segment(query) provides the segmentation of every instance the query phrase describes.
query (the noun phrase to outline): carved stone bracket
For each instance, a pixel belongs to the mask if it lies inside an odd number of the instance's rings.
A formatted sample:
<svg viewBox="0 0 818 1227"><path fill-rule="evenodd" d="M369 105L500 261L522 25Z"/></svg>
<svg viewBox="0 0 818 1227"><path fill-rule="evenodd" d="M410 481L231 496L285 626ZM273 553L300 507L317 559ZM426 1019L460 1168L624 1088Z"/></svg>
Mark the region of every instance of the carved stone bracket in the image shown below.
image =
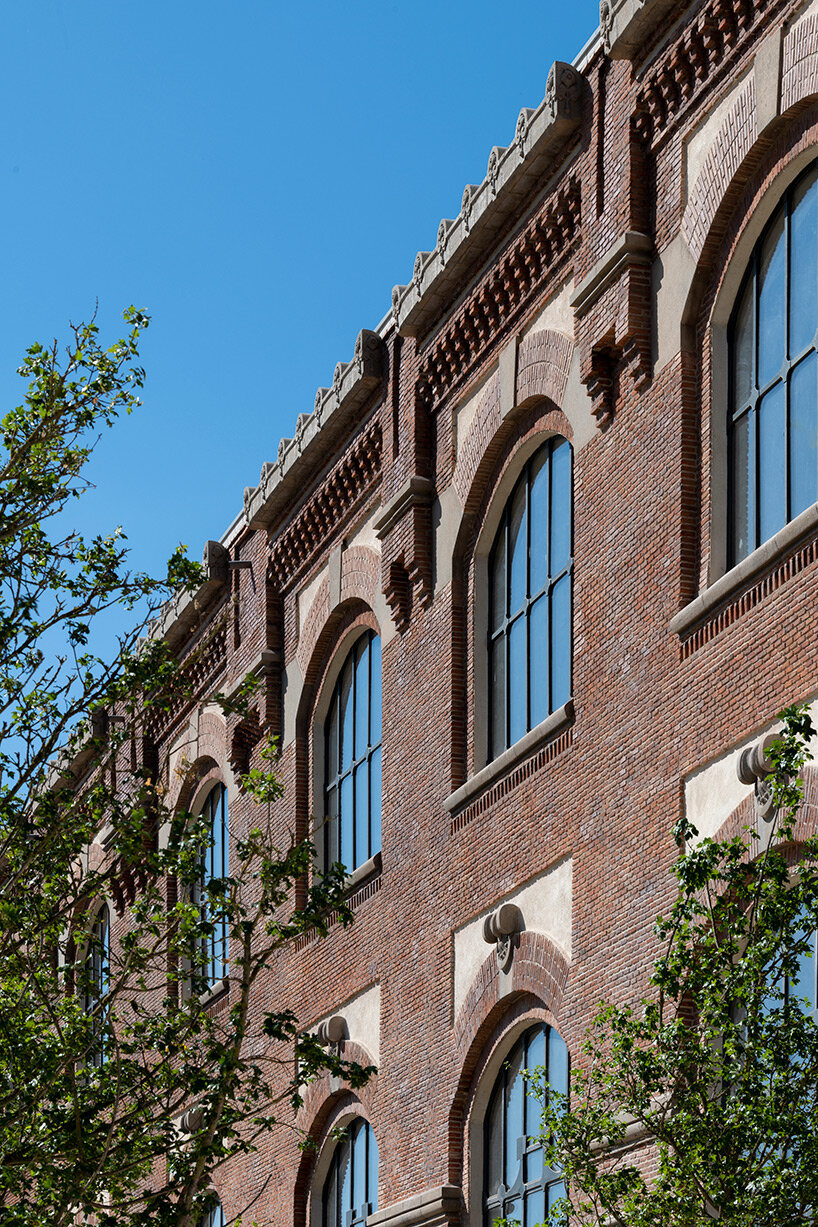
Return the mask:
<svg viewBox="0 0 818 1227"><path fill-rule="evenodd" d="M499 969L503 972L508 972L512 964L515 945L515 937L524 929L524 922L521 910L516 904L506 902L485 918L483 925L483 936L486 943L494 945Z"/></svg>
<svg viewBox="0 0 818 1227"><path fill-rule="evenodd" d="M434 495L434 485L428 478L413 474L383 509L374 523L377 534L383 543L382 558L383 591L399 631L406 627L411 617L412 601L416 598L423 607L431 601L433 589L432 562L432 531L431 506Z"/></svg>
<svg viewBox="0 0 818 1227"><path fill-rule="evenodd" d="M773 776L775 769L775 764L769 753L779 738L778 734L770 733L755 744L747 748L741 753L737 765L737 776L744 785L754 785L756 811L759 817L769 821L774 817L776 810L773 792Z"/></svg>

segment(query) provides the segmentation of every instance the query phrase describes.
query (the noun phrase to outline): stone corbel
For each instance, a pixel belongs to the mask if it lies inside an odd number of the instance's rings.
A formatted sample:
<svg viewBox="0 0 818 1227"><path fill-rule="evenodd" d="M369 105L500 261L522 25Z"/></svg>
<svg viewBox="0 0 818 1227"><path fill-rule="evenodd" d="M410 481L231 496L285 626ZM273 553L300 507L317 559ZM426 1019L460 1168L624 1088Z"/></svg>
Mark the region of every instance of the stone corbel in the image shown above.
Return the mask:
<svg viewBox="0 0 818 1227"><path fill-rule="evenodd" d="M779 734L769 733L758 742L742 751L737 764L737 775L741 783L754 786L756 812L760 818L771 821L776 811L773 792L773 775L776 767L770 755L771 748L779 741Z"/></svg>
<svg viewBox="0 0 818 1227"><path fill-rule="evenodd" d="M348 1037L349 1033L345 1018L339 1014L331 1017L321 1022L316 1029L315 1036L319 1044L323 1047L336 1047Z"/></svg>
<svg viewBox="0 0 818 1227"><path fill-rule="evenodd" d="M431 601L433 593L432 552L433 527L432 522L432 504L434 497L434 484L427 478L412 474L380 513L374 523L375 530L382 543L382 574L383 590L398 630L405 628L411 618L412 604L415 597L423 607Z"/></svg>
<svg viewBox="0 0 818 1227"><path fill-rule="evenodd" d="M483 926L483 937L487 944L494 945L499 970L505 973L510 970L517 938L525 927L522 912L516 904L506 902L484 919Z"/></svg>

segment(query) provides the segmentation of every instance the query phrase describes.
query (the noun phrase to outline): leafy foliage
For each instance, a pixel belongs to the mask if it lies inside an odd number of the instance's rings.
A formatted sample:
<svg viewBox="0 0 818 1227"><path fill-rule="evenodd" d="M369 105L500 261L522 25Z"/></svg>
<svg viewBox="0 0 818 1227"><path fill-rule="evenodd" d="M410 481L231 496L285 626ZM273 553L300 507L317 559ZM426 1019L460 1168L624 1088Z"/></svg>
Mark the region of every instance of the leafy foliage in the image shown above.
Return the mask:
<svg viewBox="0 0 818 1227"><path fill-rule="evenodd" d="M230 876L203 882L202 860L211 832L201 814L170 811L166 802L167 767L149 754L151 719L192 696L185 673L148 622L165 599L202 581L202 571L178 549L161 581L128 570L121 531L90 540L58 531L72 502L86 490L85 467L99 431L136 405L145 374L137 364L139 335L149 321L133 308L126 313L128 336L103 349L95 322L75 327L67 351L33 345L19 372L28 381L24 402L0 421L0 1127L0 1204L8 1227L70 1224L90 1215L99 1227L194 1224L207 1207L212 1172L233 1155L249 1153L276 1124L290 1128L303 1086L326 1068L358 1086L369 1074L300 1033L291 1010L251 1010L251 995L292 938L310 928L324 934L331 917L348 924L342 866L313 877L302 906L292 908L293 888L313 867L310 843L276 842L274 816L280 790L273 744L241 782L258 820L230 847ZM201 957L218 917L230 934L230 1008L219 1013L207 1008L210 983ZM135 624L110 662L89 649L96 619L114 604L134 610ZM112 946L102 950L92 922L103 899L114 917ZM233 701L212 695L225 709L247 711L252 692L246 686Z"/></svg>
<svg viewBox="0 0 818 1227"><path fill-rule="evenodd" d="M573 1072L570 1101L554 1093L545 1094L543 1137L547 1160L562 1167L569 1183L570 1201L560 1208L560 1221L646 1227L670 1224L701 1227L715 1220L745 1227L766 1223L812 1223L818 1199L818 1028L815 1021L815 969L811 958L818 915L818 840L795 841L795 823L804 798L801 770L810 757L809 743L815 732L807 708L794 706L781 713L784 728L773 751L776 816L761 841L753 828L725 842L703 837L684 819L674 831L682 852L673 869L679 892L668 914L657 919L655 932L663 950L653 965L652 992L636 1010L625 1004L600 1007ZM802 996L808 979L810 1000Z"/></svg>

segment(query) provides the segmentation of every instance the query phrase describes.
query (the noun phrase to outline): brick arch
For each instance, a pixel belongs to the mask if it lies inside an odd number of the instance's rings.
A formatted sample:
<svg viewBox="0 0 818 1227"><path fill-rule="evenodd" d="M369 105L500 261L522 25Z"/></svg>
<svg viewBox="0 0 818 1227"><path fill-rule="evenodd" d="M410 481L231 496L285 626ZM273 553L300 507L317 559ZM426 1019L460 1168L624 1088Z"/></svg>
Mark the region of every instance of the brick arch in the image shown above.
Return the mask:
<svg viewBox="0 0 818 1227"><path fill-rule="evenodd" d="M296 1125L307 1137L309 1144L303 1149L296 1176L294 1191L294 1227L307 1227L307 1210L311 1185L317 1162L338 1120L351 1111L369 1121L377 1135L376 1117L377 1111L377 1080L375 1076L364 1086L353 1091L341 1080L326 1073L307 1087L296 1117ZM363 1065L370 1065L375 1062L366 1048L354 1041L346 1040L341 1047L342 1057Z"/></svg>
<svg viewBox="0 0 818 1227"><path fill-rule="evenodd" d="M187 755L189 770L180 775L173 771L169 783L167 802L170 808L185 807L190 803L196 790L203 779L212 771L214 779L219 777L226 785L234 779L229 760L227 737L227 724L223 717L211 712L204 712L199 717L197 738L191 742Z"/></svg>
<svg viewBox="0 0 818 1227"><path fill-rule="evenodd" d="M516 996L523 993L535 998L548 1008L556 1019L559 1015L569 971L569 963L557 946L543 933L525 931L519 935L519 946L515 951L511 969L512 991ZM508 977L501 974L493 951L483 962L458 1013L454 1028L454 1043L462 1064L466 1063L478 1036L484 1031L499 1005L502 1013L509 995Z"/></svg>
<svg viewBox="0 0 818 1227"><path fill-rule="evenodd" d="M574 342L568 335L552 330L546 329L530 334L520 344L517 357L517 372L515 386L515 409L537 400L551 401L553 406L560 406L564 397L574 350ZM498 435L504 434L499 374L495 374L489 381L477 405L474 417L457 460L453 477L453 483L464 507L478 472L493 451ZM566 425L560 432L573 440L573 433L564 418Z"/></svg>
<svg viewBox="0 0 818 1227"><path fill-rule="evenodd" d="M818 767L806 766L803 771L804 787L803 801L794 830L795 839L800 842L818 835ZM715 838L721 841L726 841L742 833L743 829L748 826L754 827L756 822L754 798L751 793L739 803L717 830Z"/></svg>
<svg viewBox="0 0 818 1227"><path fill-rule="evenodd" d="M575 342L568 335L554 330L546 329L529 334L520 344L518 352L516 386L516 405L522 405L533 397L549 399L557 405L562 405L568 380Z"/></svg>
<svg viewBox="0 0 818 1227"><path fill-rule="evenodd" d="M813 96L818 95L818 14L814 14L800 22L794 29L789 32L784 42L781 87L781 108L783 112Z"/></svg>
<svg viewBox="0 0 818 1227"><path fill-rule="evenodd" d="M377 554L367 547L358 545L343 551L341 559L340 601L334 606L332 602L329 577L325 575L319 586L301 629L296 656L303 677L306 677L318 645L328 625L342 606L352 601L358 601L374 609L380 590L380 560Z"/></svg>

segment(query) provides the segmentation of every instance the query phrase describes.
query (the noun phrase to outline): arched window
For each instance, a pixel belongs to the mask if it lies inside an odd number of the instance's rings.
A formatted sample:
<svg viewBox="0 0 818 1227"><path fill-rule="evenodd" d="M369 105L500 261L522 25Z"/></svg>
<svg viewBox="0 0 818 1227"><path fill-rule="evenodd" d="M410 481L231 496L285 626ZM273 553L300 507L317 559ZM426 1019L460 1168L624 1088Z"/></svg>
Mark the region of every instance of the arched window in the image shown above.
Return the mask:
<svg viewBox="0 0 818 1227"><path fill-rule="evenodd" d="M567 1094L569 1071L568 1053L564 1042L555 1029L540 1023L528 1029L514 1045L496 1080L490 1099L484 1127L484 1227L490 1227L497 1218L515 1219L523 1227L547 1222L550 1209L566 1195L560 1172L545 1167L542 1149L536 1139L539 1131L540 1113L539 1101L531 1095L523 1071L542 1067L546 1080L557 1090Z"/></svg>
<svg viewBox="0 0 818 1227"><path fill-rule="evenodd" d="M110 921L108 905L104 903L97 913L88 935L87 953L85 958L84 1009L86 1014L92 1017L94 1041L89 1057L89 1063L99 1068L105 1061L105 1034L108 1023L108 1010L106 1004L110 974Z"/></svg>
<svg viewBox="0 0 818 1227"><path fill-rule="evenodd" d="M728 333L730 364L730 563L735 565L818 499L818 356L815 339L818 322L818 162L814 164L791 185L757 242L732 315Z"/></svg>
<svg viewBox="0 0 818 1227"><path fill-rule="evenodd" d="M346 1135L335 1149L323 1190L323 1227L355 1227L378 1209L378 1149L375 1137L370 1125L362 1119L355 1119L350 1126Z"/></svg>
<svg viewBox="0 0 818 1227"><path fill-rule="evenodd" d="M215 1203L200 1222L200 1227L225 1227L225 1216L220 1202L217 1198Z"/></svg>
<svg viewBox="0 0 818 1227"><path fill-rule="evenodd" d="M489 759L497 756L566 702L571 693L572 557L572 471L571 446L565 438L553 437L529 459L506 504L489 558Z"/></svg>
<svg viewBox="0 0 818 1227"><path fill-rule="evenodd" d="M379 637L371 630L357 640L347 657L333 691L325 727L325 813L326 817L325 868L340 860L350 873L376 854L381 849L381 647Z"/></svg>
<svg viewBox="0 0 818 1227"><path fill-rule="evenodd" d="M209 837L201 856L201 885L198 891L198 901L203 921L212 926L211 932L202 939L199 955L201 973L211 986L226 978L228 971L228 928L226 913L219 908L217 900L209 895L211 888L229 876L229 819L227 789L223 783L217 783L206 796L201 813Z"/></svg>

